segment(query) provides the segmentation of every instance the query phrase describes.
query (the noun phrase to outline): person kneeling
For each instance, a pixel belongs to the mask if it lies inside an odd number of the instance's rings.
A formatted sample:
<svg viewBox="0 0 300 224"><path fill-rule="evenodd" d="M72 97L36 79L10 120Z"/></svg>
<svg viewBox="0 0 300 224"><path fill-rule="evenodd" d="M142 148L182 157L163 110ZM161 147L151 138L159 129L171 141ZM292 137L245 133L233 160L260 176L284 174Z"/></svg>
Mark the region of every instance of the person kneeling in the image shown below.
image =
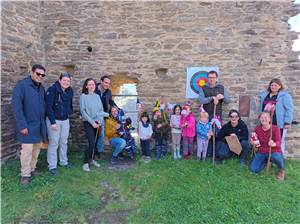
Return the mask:
<svg viewBox="0 0 300 224"><path fill-rule="evenodd" d="M223 126L217 135L216 150L216 152L217 162L221 162L225 159L232 157L234 153L230 150L229 146L226 141L225 137L228 136L236 136L241 144L242 150L240 154L240 159L239 161L241 166L244 166L246 158L249 152L250 147L248 139L248 128L246 124L240 119L240 115L238 111L233 109L229 111L229 115L230 121Z"/></svg>
<svg viewBox="0 0 300 224"><path fill-rule="evenodd" d="M115 106L114 105L111 109L110 117L106 119L105 124L105 135L106 135L113 150L111 161L111 164L115 165L118 161L118 156L120 152L122 152L126 145L126 141L120 137L118 130L121 126L118 122L118 108Z"/></svg>
<svg viewBox="0 0 300 224"><path fill-rule="evenodd" d="M264 167L268 160L269 151L271 148L271 158L272 162L276 164L279 170L277 177L277 179L281 181L285 179L284 162L284 158L282 154L281 145L281 138L280 131L279 127L275 125L271 125L271 118L270 113L266 112L262 112L259 119L261 123L255 130L256 136L257 134L258 141L254 142L252 141L257 150L254 158L250 166L250 171L255 173L259 173Z"/></svg>

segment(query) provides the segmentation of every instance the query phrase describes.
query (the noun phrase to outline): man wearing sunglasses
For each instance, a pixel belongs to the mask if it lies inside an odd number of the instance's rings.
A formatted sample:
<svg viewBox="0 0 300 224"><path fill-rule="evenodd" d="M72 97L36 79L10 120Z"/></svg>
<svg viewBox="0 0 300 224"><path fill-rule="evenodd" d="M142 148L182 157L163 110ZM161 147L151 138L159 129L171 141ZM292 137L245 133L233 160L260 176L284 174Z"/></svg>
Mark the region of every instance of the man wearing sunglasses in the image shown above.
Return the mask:
<svg viewBox="0 0 300 224"><path fill-rule="evenodd" d="M240 117L240 113L237 110L233 109L229 111L229 117L230 121L224 125L218 133L217 135L216 152L217 161L215 162L221 163L225 159L232 157L234 154L230 149L225 138L226 136L230 136L237 137L242 147L242 150L240 154L239 161L241 166L245 166L245 161L250 149L249 140L249 134L247 125L244 122Z"/></svg>
<svg viewBox="0 0 300 224"><path fill-rule="evenodd" d="M21 154L20 158L21 162L21 177L20 181L22 185L27 185L30 181L31 176L37 173L35 170L40 149L40 145L41 139L44 143L46 140L45 105L45 90L42 84L42 81L45 76L45 69L42 65L37 64L33 65L29 76L18 82L14 88L12 96L12 103L16 134L17 139L21 144Z"/></svg>

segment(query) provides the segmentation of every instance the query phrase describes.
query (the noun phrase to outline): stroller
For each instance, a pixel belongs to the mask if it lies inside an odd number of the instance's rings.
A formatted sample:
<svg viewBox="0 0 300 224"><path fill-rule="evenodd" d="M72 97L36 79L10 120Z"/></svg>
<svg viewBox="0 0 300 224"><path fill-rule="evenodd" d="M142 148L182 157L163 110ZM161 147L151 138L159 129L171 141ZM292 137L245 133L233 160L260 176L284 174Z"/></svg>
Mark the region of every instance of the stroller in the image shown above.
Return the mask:
<svg viewBox="0 0 300 224"><path fill-rule="evenodd" d="M136 154L137 148L135 141L131 134L131 131L136 129L133 126L132 128L132 123L131 119L127 116L125 116L124 110L120 109L118 115L118 122L121 126L118 130L119 135L120 133L120 137L126 141L126 145L124 149L125 153L126 151L128 155L131 159L134 159Z"/></svg>

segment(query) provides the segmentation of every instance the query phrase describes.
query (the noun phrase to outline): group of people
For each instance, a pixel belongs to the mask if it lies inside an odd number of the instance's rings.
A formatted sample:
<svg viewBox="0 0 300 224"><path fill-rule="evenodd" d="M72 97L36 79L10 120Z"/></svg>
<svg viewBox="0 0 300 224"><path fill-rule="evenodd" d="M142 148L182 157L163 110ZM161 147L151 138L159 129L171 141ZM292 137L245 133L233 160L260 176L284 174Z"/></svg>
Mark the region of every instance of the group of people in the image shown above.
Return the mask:
<svg viewBox="0 0 300 224"><path fill-rule="evenodd" d="M197 143L197 157L198 161L205 160L207 156L215 156L218 163L234 155L226 141L227 136L236 136L243 148L238 161L243 166L250 151L249 132L246 124L242 120L238 110L232 109L229 113L229 122L221 126L222 120L222 104L230 102L229 95L224 86L218 83L218 73L212 70L208 74L208 83L198 92L201 106L197 122L189 102L182 107L178 104L174 106L171 115L167 113L165 107L157 102L153 110L151 120L149 113L145 111L139 117L138 131L141 150L141 159L146 162L151 161L151 142L154 138L154 159L160 159L166 156L168 151L168 141L171 134L173 154L173 159L189 159L193 156L195 138ZM49 140L47 158L49 172L53 175L58 175L57 165L68 168L72 167L67 157L68 139L70 128L69 118L73 111L73 91L71 85L71 75L67 73L62 73L56 82L45 91L42 82L46 70L42 65L34 64L29 76L18 82L13 91L12 102L17 140L21 143L21 176L20 181L22 185L29 184L31 176L37 175L36 166L40 149L40 143L46 141L47 135ZM88 142L88 146L84 152L83 171L89 172L91 165L98 167L101 165L94 159L104 151L104 139L106 135L112 150L111 164L118 163L120 156L129 143L132 145L129 155L133 158L136 153L134 140L124 133L131 124L131 119L125 114L124 119L120 122L120 110L112 98L112 94L109 88L111 79L107 76L102 76L98 84L92 77L85 80L80 97L80 113ZM283 85L279 79L272 79L266 92L261 95L261 113L259 119L261 124L255 129L255 141L251 137L250 141L255 147L257 152L250 166L251 171L257 173L262 170L270 154L271 160L279 167L277 179L284 180L284 159L283 155L284 137L287 129L291 127L293 111L292 97L283 89ZM181 155L181 144L183 148L183 155ZM272 107L271 111L265 110Z"/></svg>

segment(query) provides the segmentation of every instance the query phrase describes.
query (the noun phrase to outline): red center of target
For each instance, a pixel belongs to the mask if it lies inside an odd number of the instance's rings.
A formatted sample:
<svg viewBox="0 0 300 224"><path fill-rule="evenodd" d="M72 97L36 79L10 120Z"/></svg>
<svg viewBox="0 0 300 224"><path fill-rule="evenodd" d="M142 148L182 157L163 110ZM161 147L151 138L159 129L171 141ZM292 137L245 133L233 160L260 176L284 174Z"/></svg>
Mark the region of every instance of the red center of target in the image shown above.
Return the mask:
<svg viewBox="0 0 300 224"><path fill-rule="evenodd" d="M202 78L198 78L196 81L196 85L199 87L203 87L206 83L207 81L205 77L200 77Z"/></svg>

